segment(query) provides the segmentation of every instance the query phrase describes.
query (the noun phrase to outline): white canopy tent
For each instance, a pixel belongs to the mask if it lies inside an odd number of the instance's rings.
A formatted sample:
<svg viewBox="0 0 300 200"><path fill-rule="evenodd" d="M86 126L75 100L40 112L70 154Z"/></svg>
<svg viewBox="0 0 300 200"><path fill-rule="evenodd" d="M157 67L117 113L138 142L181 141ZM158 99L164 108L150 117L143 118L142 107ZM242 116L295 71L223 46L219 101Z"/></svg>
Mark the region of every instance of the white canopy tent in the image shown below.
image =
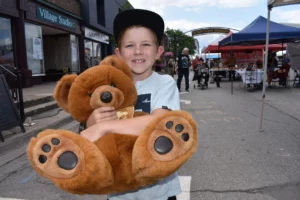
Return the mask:
<svg viewBox="0 0 300 200"><path fill-rule="evenodd" d="M263 77L264 77L263 85L262 100L261 108L260 125L260 130L263 131L263 126L262 128L263 120L263 114L265 95L266 83L267 73L267 69L268 51L269 42L270 28L270 14L273 7L285 6L287 5L300 4L300 0L268 0L268 19L267 23L266 40L266 49L264 63L264 73Z"/></svg>

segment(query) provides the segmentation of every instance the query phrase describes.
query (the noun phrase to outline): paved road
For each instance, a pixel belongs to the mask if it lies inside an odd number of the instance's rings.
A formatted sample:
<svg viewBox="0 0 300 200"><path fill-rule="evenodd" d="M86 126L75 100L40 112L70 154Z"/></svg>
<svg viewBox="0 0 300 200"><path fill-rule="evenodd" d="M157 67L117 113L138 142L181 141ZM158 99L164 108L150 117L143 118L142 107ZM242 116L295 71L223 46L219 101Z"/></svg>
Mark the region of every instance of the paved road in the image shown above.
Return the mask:
<svg viewBox="0 0 300 200"><path fill-rule="evenodd" d="M209 89L201 91L192 89L191 93L181 93L182 108L192 113L199 126L199 146L198 150L191 160L186 163L179 171L182 183L186 185L184 195L179 196L179 200L219 200L296 200L300 199L300 153L300 141L299 122L296 118L282 112L273 106L266 105L264 116L264 132L258 132L260 103L257 98L257 93L244 92L242 87L235 83L234 90L234 95L230 95L230 83L221 83L221 88L217 88L211 84ZM80 196L67 194L57 188L46 180L36 176L28 164L25 154L15 160L0 167L0 197L36 200L41 199L70 199L105 200L105 196ZM20 148L20 152L25 151Z"/></svg>

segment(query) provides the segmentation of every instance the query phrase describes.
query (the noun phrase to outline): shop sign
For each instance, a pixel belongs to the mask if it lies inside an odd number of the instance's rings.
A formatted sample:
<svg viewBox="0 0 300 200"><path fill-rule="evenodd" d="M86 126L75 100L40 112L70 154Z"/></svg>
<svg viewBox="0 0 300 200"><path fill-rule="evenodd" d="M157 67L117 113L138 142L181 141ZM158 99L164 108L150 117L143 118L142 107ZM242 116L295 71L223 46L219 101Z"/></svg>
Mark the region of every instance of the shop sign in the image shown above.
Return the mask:
<svg viewBox="0 0 300 200"><path fill-rule="evenodd" d="M85 37L88 38L104 43L109 44L109 36L108 36L104 34L93 30L86 27L85 28Z"/></svg>
<svg viewBox="0 0 300 200"><path fill-rule="evenodd" d="M39 6L37 6L37 18L42 20L50 22L61 26L67 28L71 29L75 29L78 27L77 23L73 20L65 16L59 14L55 12Z"/></svg>
<svg viewBox="0 0 300 200"><path fill-rule="evenodd" d="M206 34L221 33L226 34L230 32L230 29L226 28L200 28L202 29L193 30L192 32L192 36L202 35Z"/></svg>

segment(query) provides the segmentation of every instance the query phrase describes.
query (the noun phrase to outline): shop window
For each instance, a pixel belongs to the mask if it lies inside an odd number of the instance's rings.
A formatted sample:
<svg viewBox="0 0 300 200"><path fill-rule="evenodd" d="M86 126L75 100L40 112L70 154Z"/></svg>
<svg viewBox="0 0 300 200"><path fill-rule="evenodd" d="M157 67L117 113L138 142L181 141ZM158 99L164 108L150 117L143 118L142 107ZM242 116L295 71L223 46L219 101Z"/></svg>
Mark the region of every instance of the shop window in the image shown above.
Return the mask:
<svg viewBox="0 0 300 200"><path fill-rule="evenodd" d="M99 24L103 26L105 26L105 7L104 0L97 0L97 19Z"/></svg>
<svg viewBox="0 0 300 200"><path fill-rule="evenodd" d="M102 56L102 50L101 48L102 44L98 42L94 42L89 40L85 40L85 67L86 69L99 64L103 57Z"/></svg>
<svg viewBox="0 0 300 200"><path fill-rule="evenodd" d="M33 76L41 75L45 75L44 60L43 43L42 30L41 26L36 25L28 23L25 23L25 29L26 49L27 57L28 67L32 72Z"/></svg>
<svg viewBox="0 0 300 200"><path fill-rule="evenodd" d="M10 19L0 17L0 64L7 68L7 69L11 70L15 67L14 62L13 43L12 38L11 27L11 23Z"/></svg>

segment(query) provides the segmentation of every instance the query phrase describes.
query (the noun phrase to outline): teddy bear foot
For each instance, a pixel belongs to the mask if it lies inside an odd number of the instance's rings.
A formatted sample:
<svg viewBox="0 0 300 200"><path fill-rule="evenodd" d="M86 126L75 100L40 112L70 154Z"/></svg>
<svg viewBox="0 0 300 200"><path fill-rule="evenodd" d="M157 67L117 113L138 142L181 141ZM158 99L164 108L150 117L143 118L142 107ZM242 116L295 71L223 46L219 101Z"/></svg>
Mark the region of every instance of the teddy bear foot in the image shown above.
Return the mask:
<svg viewBox="0 0 300 200"><path fill-rule="evenodd" d="M98 148L91 142L72 132L64 130L47 130L40 133L37 138L32 138L28 147L27 152L28 157L35 170L42 176L46 177L55 183L59 187L73 193L89 193L91 189L99 190L104 187L111 185L113 182L113 175L111 166L106 158ZM90 184L93 184L94 188L89 188Z"/></svg>
<svg viewBox="0 0 300 200"><path fill-rule="evenodd" d="M151 122L141 134L136 141L133 152L133 173L136 174L135 178L139 181L157 180L165 177L175 172L183 164L189 159L196 150L197 146L197 126L191 115L189 113L182 111L170 111Z"/></svg>

